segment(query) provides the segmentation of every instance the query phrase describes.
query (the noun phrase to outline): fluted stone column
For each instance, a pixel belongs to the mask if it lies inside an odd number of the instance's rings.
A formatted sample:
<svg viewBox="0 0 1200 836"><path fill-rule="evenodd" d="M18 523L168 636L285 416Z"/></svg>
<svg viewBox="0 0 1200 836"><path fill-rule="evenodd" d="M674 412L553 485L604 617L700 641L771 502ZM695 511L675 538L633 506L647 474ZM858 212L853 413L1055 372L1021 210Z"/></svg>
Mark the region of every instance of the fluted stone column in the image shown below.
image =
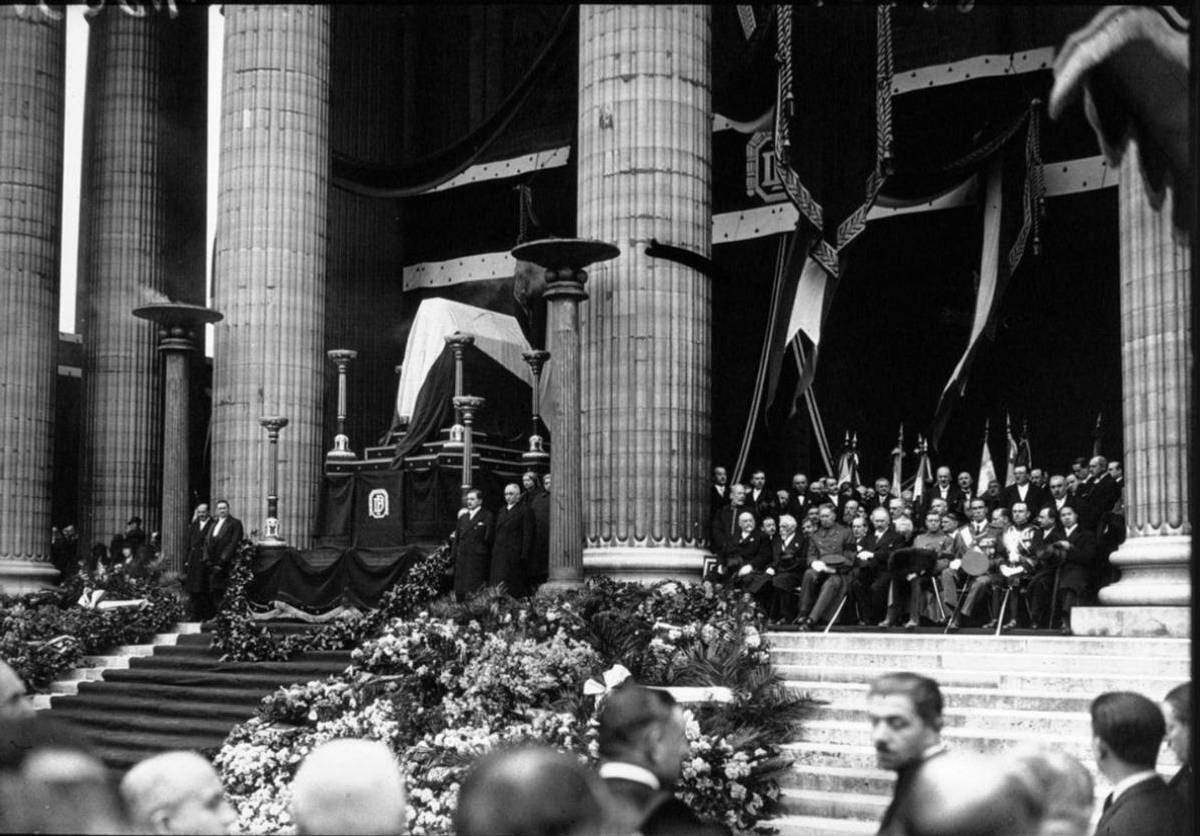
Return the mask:
<svg viewBox="0 0 1200 836"><path fill-rule="evenodd" d="M330 10L328 6L245 6L225 5L225 45L214 304L227 318L215 329L212 434L212 496L226 498L249 530L261 528L268 451L258 419L265 415L287 415L290 428L279 439L279 518L287 542L301 549L309 545L322 469L322 426L329 141Z"/></svg>
<svg viewBox="0 0 1200 836"><path fill-rule="evenodd" d="M0 442L4 466L0 468L0 590L11 593L30 590L58 575L49 562L59 273L65 32L63 20L52 20L30 5L23 16L9 6L0 8Z"/></svg>
<svg viewBox="0 0 1200 836"><path fill-rule="evenodd" d="M1076 632L1122 634L1187 633L1191 590L1189 576L1190 544L1188 449L1193 394L1191 390L1190 255L1187 245L1172 238L1169 213L1150 209L1137 163L1137 148L1131 143L1121 167L1119 197L1122 366L1124 403L1125 497L1127 540L1110 558L1121 571L1120 581L1099 591L1101 607L1072 610L1072 625Z"/></svg>
<svg viewBox="0 0 1200 836"><path fill-rule="evenodd" d="M183 9L177 17L155 13L140 18L118 13L99 14L90 20L79 261L78 315L84 350L84 413L80 460L81 542L88 544L122 533L131 514L143 517L147 531L160 527L161 443L161 378L154 325L133 316L134 307L170 301L204 301L203 190L205 61L206 29L205 9Z"/></svg>
<svg viewBox="0 0 1200 836"><path fill-rule="evenodd" d="M708 6L584 5L580 7L578 212L577 236L612 242L621 249L620 257L591 269L590 303L582 309L583 367L582 415L585 570L633 577L696 576L701 568L706 536L704 497L710 454L711 291L709 279L690 267L644 255L651 239L707 256L711 253L711 10Z"/></svg>

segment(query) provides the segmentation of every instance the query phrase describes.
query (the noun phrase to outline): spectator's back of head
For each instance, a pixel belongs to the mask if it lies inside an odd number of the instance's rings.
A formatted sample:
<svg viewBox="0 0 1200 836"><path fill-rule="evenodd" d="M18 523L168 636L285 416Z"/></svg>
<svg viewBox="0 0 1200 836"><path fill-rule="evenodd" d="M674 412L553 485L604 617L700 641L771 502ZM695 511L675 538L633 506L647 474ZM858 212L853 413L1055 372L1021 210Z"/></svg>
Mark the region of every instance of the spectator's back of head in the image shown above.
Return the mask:
<svg viewBox="0 0 1200 836"><path fill-rule="evenodd" d="M1165 722L1159 706L1143 695L1133 692L1106 692L1093 700L1090 711L1094 738L1102 745L1097 747L1097 760L1103 771L1107 757L1114 756L1128 766L1153 769L1165 734Z"/></svg>
<svg viewBox="0 0 1200 836"><path fill-rule="evenodd" d="M336 833L347 834L395 834L404 832L406 825L406 799L403 775L392 751L381 741L350 739L337 739L318 745L302 762L292 782L292 816L300 834Z"/></svg>
<svg viewBox="0 0 1200 836"><path fill-rule="evenodd" d="M33 708L28 699L24 682L8 664L0 659L0 717L9 718L19 718L29 716L33 713Z"/></svg>
<svg viewBox="0 0 1200 836"><path fill-rule="evenodd" d="M951 751L929 759L919 768L910 794L898 814L903 832L908 836L1029 836L1035 833L1042 808L1035 790L1019 779L997 757L965 751Z"/></svg>
<svg viewBox="0 0 1200 836"><path fill-rule="evenodd" d="M8 832L100 834L126 832L127 824L121 803L105 767L98 759L82 749L56 743L37 747L27 752L18 769L0 774L0 831Z"/></svg>
<svg viewBox="0 0 1200 836"><path fill-rule="evenodd" d="M1005 756L1015 774L1041 801L1042 812L1038 828L1035 832L1038 836L1086 836L1090 831L1090 820L1095 801L1093 776L1084 765L1067 753L1035 744L1025 744L1008 751Z"/></svg>
<svg viewBox="0 0 1200 836"><path fill-rule="evenodd" d="M671 788L678 781L688 749L683 714L673 697L666 691L627 683L608 694L599 717L598 743L600 756L605 760L632 763L652 772L664 788Z"/></svg>
<svg viewBox="0 0 1200 836"><path fill-rule="evenodd" d="M142 761L129 770L121 782L120 791L135 826L144 832L162 834L219 833L230 832L236 822L236 815L226 799L218 773L205 758L193 751L173 751L160 754Z"/></svg>
<svg viewBox="0 0 1200 836"><path fill-rule="evenodd" d="M545 747L522 747L489 753L477 762L462 784L454 820L454 832L460 836L597 836L605 831L605 791L594 774L574 757Z"/></svg>

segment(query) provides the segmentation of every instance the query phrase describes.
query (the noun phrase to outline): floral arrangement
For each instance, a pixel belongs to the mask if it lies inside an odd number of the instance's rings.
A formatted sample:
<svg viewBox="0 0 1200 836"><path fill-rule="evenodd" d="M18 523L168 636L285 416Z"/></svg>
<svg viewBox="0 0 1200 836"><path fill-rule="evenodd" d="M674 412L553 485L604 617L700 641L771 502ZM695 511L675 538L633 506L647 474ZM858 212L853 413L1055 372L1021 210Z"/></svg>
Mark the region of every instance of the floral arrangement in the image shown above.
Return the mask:
<svg viewBox="0 0 1200 836"><path fill-rule="evenodd" d="M366 614L340 617L314 631L279 636L272 634L264 624L254 619L252 606L245 593L252 578L252 567L255 545L247 539L242 543L231 571L224 606L214 620L212 648L221 652L223 661L285 661L298 654L316 650L337 650L357 647L367 637L378 634L383 625L397 614L411 612L439 594L443 580L452 565L452 558L448 544L440 547L419 563L413 565L402 579L385 592L378 607Z"/></svg>
<svg viewBox="0 0 1200 836"><path fill-rule="evenodd" d="M661 583L650 587L601 579L590 580L581 590L518 601L490 589L462 604L439 601L390 616L376 635L353 650L351 666L340 676L280 689L263 700L257 717L233 729L215 761L239 814L241 828L248 833L294 832L289 814L291 778L304 755L324 740L346 736L383 740L394 750L407 774L410 833L423 834L448 832L461 780L476 757L499 745L535 741L577 753L582 760L595 762L598 698L585 695L585 683L617 663L626 666L638 682L649 685L725 685L733 690L732 702L699 704L686 712L691 754L676 792L702 814L725 822L737 833L763 831L761 820L776 810L779 776L791 765L778 746L809 711L810 703L788 691L772 671L761 616L748 597L707 584Z"/></svg>
<svg viewBox="0 0 1200 836"><path fill-rule="evenodd" d="M144 641L159 632L167 630L180 619L182 611L176 596L169 591L148 581L131 579L120 572L111 572L102 578L83 574L70 579L59 588L12 596L0 595L0 658L9 664L31 689L42 690L65 672L78 665L84 655L100 653L119 645ZM138 608L99 610L80 606L78 602L85 591L89 594L102 589L112 598L145 599L146 603Z"/></svg>

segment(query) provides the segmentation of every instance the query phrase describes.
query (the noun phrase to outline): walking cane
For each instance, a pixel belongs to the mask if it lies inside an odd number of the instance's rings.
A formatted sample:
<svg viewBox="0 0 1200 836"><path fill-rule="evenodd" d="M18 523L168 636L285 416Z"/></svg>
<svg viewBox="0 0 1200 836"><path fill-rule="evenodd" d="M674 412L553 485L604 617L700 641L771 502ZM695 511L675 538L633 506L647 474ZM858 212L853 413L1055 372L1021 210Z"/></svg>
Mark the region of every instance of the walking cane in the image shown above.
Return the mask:
<svg viewBox="0 0 1200 836"><path fill-rule="evenodd" d="M849 596L849 589L843 593L841 600L833 615L822 632L825 634L829 633L832 628L837 621Z"/></svg>
<svg viewBox="0 0 1200 836"><path fill-rule="evenodd" d="M931 585L936 602L938 606L941 621L945 622L947 617L938 585L938 579L931 576Z"/></svg>
<svg viewBox="0 0 1200 836"><path fill-rule="evenodd" d="M997 624L994 636L999 637L1001 634L1007 609L1007 604L1012 591L1012 586L1010 582L1006 587L1000 610L1000 616L997 620Z"/></svg>

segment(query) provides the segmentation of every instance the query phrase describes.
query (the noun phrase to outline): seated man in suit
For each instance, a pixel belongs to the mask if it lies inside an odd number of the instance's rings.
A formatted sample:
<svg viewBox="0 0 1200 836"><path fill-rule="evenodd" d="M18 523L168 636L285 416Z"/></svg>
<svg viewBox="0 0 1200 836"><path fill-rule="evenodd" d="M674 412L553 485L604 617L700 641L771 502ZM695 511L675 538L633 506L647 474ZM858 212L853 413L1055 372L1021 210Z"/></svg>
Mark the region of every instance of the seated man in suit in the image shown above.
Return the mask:
<svg viewBox="0 0 1200 836"><path fill-rule="evenodd" d="M827 616L832 616L846 587L847 576L853 566L856 553L853 537L849 529L837 523L837 511L832 504L826 503L819 508L819 528L808 538L807 567L802 579L800 611L797 622L802 630L808 630Z"/></svg>
<svg viewBox="0 0 1200 836"><path fill-rule="evenodd" d="M1155 767L1165 733L1165 722L1159 707L1145 696L1132 692L1107 692L1094 699L1090 708L1093 735L1092 746L1098 769L1113 784L1113 791L1104 801L1102 814L1095 829L1096 836L1184 836L1186 815L1178 796L1169 789Z"/></svg>
<svg viewBox="0 0 1200 836"><path fill-rule="evenodd" d="M892 577L889 571L889 559L893 550L900 546L900 538L893 526L889 512L879 506L870 513L870 530L863 541L862 548L856 556L855 566L851 573L851 593L858 608L860 619L868 624L874 624L887 613L882 626L895 626L889 621L894 614L887 606L888 589Z"/></svg>
<svg viewBox="0 0 1200 836"><path fill-rule="evenodd" d="M771 563L768 571L772 577L772 599L769 612L770 621L777 623L791 623L796 617L798 609L796 590L801 584L806 564L807 536L797 533L797 520L789 514L783 514L779 521L779 532L771 544Z"/></svg>
<svg viewBox="0 0 1200 836"><path fill-rule="evenodd" d="M1096 557L1097 539L1095 533L1080 526L1073 504L1063 505L1060 515L1063 537L1057 544L1066 552L1059 580L1059 595L1062 615L1060 631L1065 635L1071 635L1070 612L1088 590Z"/></svg>
<svg viewBox="0 0 1200 836"><path fill-rule="evenodd" d="M741 512L738 519L739 533L730 543L725 554L721 558L725 571L722 577L753 595L765 613L769 613L771 596L771 576L768 572L771 562L771 543L756 526L753 514L749 510Z"/></svg>
<svg viewBox="0 0 1200 836"><path fill-rule="evenodd" d="M1005 527L988 523L988 508L982 496L972 499L969 508L971 519L969 524L959 529L955 536L954 558L946 571L953 574L953 581L963 589L947 630L952 631L959 630L963 616L971 617L980 601L990 601L989 591L991 584L990 572L996 567L995 551L997 542L1003 533ZM969 552L981 552L988 560L988 573L972 575L962 569L962 564Z"/></svg>
<svg viewBox="0 0 1200 836"><path fill-rule="evenodd" d="M1020 500L1012 505L1012 524L1007 527L996 546L997 566L991 579L993 619L983 626L988 630L1000 624L1005 631L1018 627L1019 599L1029 594L1028 584L1035 569L1035 537L1038 529L1030 521L1028 506Z"/></svg>
<svg viewBox="0 0 1200 836"><path fill-rule="evenodd" d="M1058 523L1058 515L1049 504L1039 510L1036 520L1037 530L1032 538L1033 568L1028 584L1032 627L1048 626L1051 597L1057 572L1065 555L1065 551L1055 544L1064 537Z"/></svg>
<svg viewBox="0 0 1200 836"><path fill-rule="evenodd" d="M915 536L911 549L897 548L893 553L891 573L893 577L892 584L893 608L889 608L889 622L898 623L901 605L907 600L908 620L904 625L905 629L913 630L919 626L923 608L922 593L927 580L937 584L950 563L953 555L954 536L942 530L942 516L936 511L930 510L925 519L925 530ZM943 621L948 617L943 599L942 607L932 607L937 614L932 620Z"/></svg>
<svg viewBox="0 0 1200 836"><path fill-rule="evenodd" d="M599 718L598 741L601 762L599 773L615 802L615 833L639 832L645 836L660 834L727 834L726 828L703 819L672 794L689 752L683 712L669 692L647 688L627 682L607 694Z"/></svg>
<svg viewBox="0 0 1200 836"><path fill-rule="evenodd" d="M724 582L728 579L724 571L723 555L727 553L733 540L738 535L737 520L741 513L748 510L753 513L753 509L747 505L747 487L739 483L731 486L729 490L729 503L719 508L714 515L710 527L710 547L713 553L718 559L718 563L714 570L714 577L705 579Z"/></svg>

